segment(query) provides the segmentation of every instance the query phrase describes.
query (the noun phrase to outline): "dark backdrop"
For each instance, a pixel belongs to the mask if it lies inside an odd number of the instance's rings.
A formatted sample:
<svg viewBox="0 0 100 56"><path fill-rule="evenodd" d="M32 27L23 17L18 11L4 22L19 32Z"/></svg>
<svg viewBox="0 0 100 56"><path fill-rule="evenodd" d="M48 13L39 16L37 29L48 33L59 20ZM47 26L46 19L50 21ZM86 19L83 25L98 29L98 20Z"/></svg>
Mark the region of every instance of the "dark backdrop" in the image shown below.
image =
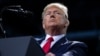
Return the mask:
<svg viewBox="0 0 100 56"><path fill-rule="evenodd" d="M39 36L43 34L44 34L44 32L42 28L42 23L41 25L42 21L41 16L42 11L45 6L46 5L51 2L60 2L66 5L67 7L68 5L69 13L68 11L69 15L70 25L67 32L68 32L68 39L72 40L76 40L83 41L89 46L89 54L90 56L94 56L99 55L100 51L100 23L99 24L100 20L100 2L97 0L61 0L63 1L58 0L52 1L54 0L0 0L0 12L1 10L0 17L1 17L0 20L0 25L1 23L0 28L1 28L0 31L0 36L1 36L0 38L4 38L7 37L5 38L16 36L24 36L28 35ZM3 8L10 6L12 5L21 5L21 8L24 8L22 9L32 12L27 14L16 13L8 12L7 10L3 15L2 12Z"/></svg>

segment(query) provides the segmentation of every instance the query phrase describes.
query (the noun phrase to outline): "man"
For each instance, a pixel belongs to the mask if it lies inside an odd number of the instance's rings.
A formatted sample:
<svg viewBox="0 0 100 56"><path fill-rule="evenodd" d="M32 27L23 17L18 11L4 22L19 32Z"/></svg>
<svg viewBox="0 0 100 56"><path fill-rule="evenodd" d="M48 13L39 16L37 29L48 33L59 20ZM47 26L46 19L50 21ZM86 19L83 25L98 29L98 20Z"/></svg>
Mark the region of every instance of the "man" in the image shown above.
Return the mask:
<svg viewBox="0 0 100 56"><path fill-rule="evenodd" d="M66 36L66 31L69 25L68 15L68 11L67 7L60 3L51 3L47 5L44 9L43 14L42 12L43 23L42 21L43 25L43 29L45 30L45 34L46 34L45 38L40 41L39 42L42 49L43 47L43 49L45 53L46 53L46 56L86 56L86 48L87 48L85 44L83 42L73 41L69 41ZM48 42L47 38L48 39L49 38L53 38L53 42L52 40L51 44L49 40L50 47L48 46L44 47L47 41ZM46 50L44 50L44 49L48 49Z"/></svg>

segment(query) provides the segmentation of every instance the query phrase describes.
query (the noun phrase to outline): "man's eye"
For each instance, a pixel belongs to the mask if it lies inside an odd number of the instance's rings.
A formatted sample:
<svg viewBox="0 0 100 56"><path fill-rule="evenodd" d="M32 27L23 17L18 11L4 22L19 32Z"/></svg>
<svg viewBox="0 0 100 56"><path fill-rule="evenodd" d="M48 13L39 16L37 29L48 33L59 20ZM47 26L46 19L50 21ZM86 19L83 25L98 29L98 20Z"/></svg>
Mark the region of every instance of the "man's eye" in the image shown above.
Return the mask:
<svg viewBox="0 0 100 56"><path fill-rule="evenodd" d="M49 15L51 13L46 13L46 15Z"/></svg>
<svg viewBox="0 0 100 56"><path fill-rule="evenodd" d="M62 14L58 12L55 14L57 14L61 15Z"/></svg>
<svg viewBox="0 0 100 56"><path fill-rule="evenodd" d="M50 12L46 13L44 14L46 15L50 15Z"/></svg>
<svg viewBox="0 0 100 56"><path fill-rule="evenodd" d="M56 13L59 14L61 13Z"/></svg>

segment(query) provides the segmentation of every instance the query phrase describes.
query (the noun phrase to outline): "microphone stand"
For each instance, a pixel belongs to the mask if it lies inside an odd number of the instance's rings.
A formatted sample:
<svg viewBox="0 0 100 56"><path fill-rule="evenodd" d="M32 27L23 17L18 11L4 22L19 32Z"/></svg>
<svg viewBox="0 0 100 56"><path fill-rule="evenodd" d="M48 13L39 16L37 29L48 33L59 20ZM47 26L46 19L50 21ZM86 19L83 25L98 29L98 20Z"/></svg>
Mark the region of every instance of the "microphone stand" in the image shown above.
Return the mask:
<svg viewBox="0 0 100 56"><path fill-rule="evenodd" d="M6 32L3 27L2 24L3 23L0 23L0 28L2 33L3 33L3 36L2 37L6 38ZM0 22L2 21L2 18L0 18Z"/></svg>

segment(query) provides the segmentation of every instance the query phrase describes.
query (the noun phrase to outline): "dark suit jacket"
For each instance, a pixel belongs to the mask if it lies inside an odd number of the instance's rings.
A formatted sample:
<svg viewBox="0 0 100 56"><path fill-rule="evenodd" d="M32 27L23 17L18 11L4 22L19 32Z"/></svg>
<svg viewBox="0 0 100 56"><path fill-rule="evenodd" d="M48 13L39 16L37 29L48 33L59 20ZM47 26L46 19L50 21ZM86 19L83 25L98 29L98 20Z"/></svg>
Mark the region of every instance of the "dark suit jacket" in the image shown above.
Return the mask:
<svg viewBox="0 0 100 56"><path fill-rule="evenodd" d="M50 52L54 53L56 56L86 56L87 54L87 48L86 44L82 43L84 42L74 41L70 41L66 38L68 37L65 37L61 38L58 42L57 41L51 49ZM39 44L41 44L41 42L45 39L43 39L39 41L38 40Z"/></svg>

